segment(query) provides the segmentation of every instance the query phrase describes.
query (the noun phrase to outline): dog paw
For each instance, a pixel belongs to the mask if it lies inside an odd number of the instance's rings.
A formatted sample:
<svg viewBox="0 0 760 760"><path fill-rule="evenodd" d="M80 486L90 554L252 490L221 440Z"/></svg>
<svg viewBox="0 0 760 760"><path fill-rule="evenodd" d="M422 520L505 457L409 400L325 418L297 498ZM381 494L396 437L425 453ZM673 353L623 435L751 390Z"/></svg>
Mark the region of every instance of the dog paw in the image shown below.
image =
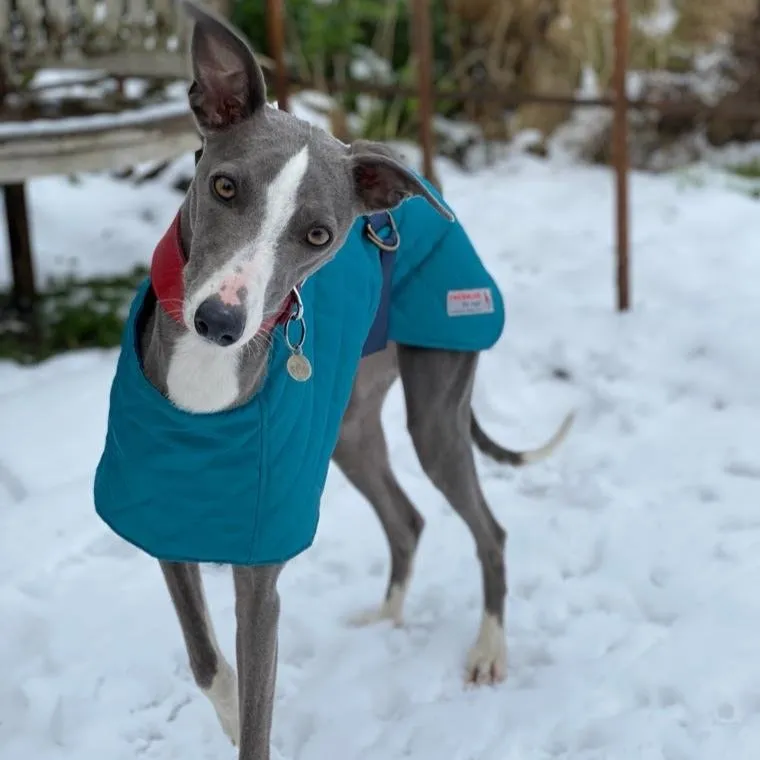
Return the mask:
<svg viewBox="0 0 760 760"><path fill-rule="evenodd" d="M493 615L485 614L483 619L478 637L467 658L465 681L469 684L476 685L491 685L504 681L506 677L507 661L507 650L504 630L502 625Z"/></svg>
<svg viewBox="0 0 760 760"><path fill-rule="evenodd" d="M346 622L350 627L363 627L385 621L390 621L396 627L401 627L403 624L403 607L405 596L405 590L399 586L393 586L391 589L387 599L378 607L363 611L348 618Z"/></svg>
<svg viewBox="0 0 760 760"><path fill-rule="evenodd" d="M240 734L239 718L237 714L233 715L224 715L218 714L219 720L224 732L234 747L238 747Z"/></svg>
<svg viewBox="0 0 760 760"><path fill-rule="evenodd" d="M238 694L237 689L237 677L234 670L226 661L222 661L220 668L213 680L210 688L205 691L214 708L222 728L224 732L235 747L239 745L240 728Z"/></svg>

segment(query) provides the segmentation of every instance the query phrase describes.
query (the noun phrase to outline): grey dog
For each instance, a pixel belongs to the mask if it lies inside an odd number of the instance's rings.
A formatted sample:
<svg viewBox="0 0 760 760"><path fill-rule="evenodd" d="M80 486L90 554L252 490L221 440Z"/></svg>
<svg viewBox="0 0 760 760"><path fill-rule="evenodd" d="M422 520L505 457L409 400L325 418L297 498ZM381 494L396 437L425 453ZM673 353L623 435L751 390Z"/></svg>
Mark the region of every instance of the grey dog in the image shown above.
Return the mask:
<svg viewBox="0 0 760 760"><path fill-rule="evenodd" d="M195 23L191 48L192 81L188 99L205 146L180 212L182 245L189 254L184 274L183 324L153 305L142 325L139 340L145 375L173 404L195 413L215 412L244 404L260 387L267 363L270 345L255 338L263 320L274 312L294 286L333 257L359 215L393 207L410 195L430 196L417 177L379 145L363 142L347 145L287 113L267 106L264 77L249 47L223 20L192 3L183 3ZM484 607L480 631L466 661L466 679L478 684L502 680L507 669L504 611L507 587L504 555L506 534L489 510L477 477L472 444L497 461L518 465L546 457L568 433L570 415L547 444L531 452L513 452L489 440L474 418L470 405L478 353L425 350L393 344L362 361L332 459L374 508L385 531L392 559L386 596L377 609L360 617L359 623L387 619L398 625L424 520L399 485L390 467L380 412L388 390L400 375L407 409L407 427L424 472L467 524L475 540L483 575ZM268 760L276 672L279 601L277 582L282 566L233 567L237 625L237 675L220 651L207 610L198 564L166 562L160 563L178 616L194 677L215 708L223 729L238 748L240 760ZM219 345L195 332L193 317L201 306L209 307L232 270L243 279L243 308L236 310L235 342ZM306 207L330 220L332 245L315 248L287 230L300 223L299 209ZM224 192L231 197L239 186L245 213L222 213L210 190L211 178L223 178ZM376 181L366 186L357 180L363 166L371 166Z"/></svg>

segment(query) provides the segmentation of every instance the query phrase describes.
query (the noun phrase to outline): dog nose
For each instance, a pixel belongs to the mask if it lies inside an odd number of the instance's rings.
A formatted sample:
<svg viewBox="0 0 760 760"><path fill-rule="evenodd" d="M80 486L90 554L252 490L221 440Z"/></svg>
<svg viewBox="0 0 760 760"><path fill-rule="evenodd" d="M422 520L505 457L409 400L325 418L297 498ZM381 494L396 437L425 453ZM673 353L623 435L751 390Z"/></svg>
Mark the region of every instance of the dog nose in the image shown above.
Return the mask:
<svg viewBox="0 0 760 760"><path fill-rule="evenodd" d="M194 318L195 331L202 337L220 346L228 346L234 344L242 335L245 327L246 315L244 308L240 305L227 305L217 296L211 296L203 301L196 310Z"/></svg>

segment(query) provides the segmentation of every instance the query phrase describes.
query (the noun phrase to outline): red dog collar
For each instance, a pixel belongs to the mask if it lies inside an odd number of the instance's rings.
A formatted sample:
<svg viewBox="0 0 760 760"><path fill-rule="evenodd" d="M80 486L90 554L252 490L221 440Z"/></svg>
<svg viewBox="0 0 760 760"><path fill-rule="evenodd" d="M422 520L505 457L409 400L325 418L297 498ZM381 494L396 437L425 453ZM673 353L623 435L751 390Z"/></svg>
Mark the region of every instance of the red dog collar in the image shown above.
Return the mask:
<svg viewBox="0 0 760 760"><path fill-rule="evenodd" d="M186 261L182 246L180 227L180 216L178 212L170 226L155 248L151 263L150 277L153 290L162 309L177 322L184 325L183 312L184 293L183 272ZM271 331L278 324L285 324L298 300L292 291L283 303L279 312L275 316L263 321L258 333Z"/></svg>

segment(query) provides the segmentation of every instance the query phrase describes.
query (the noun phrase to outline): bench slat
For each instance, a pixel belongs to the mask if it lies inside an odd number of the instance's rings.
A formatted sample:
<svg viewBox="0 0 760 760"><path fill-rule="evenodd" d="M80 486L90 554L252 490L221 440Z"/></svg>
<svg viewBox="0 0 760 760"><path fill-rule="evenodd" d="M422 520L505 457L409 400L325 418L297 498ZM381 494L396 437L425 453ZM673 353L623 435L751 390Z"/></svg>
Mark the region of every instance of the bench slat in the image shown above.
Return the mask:
<svg viewBox="0 0 760 760"><path fill-rule="evenodd" d="M38 0L16 0L17 12L25 32L24 40L20 43L23 47L23 53L25 56L34 55L39 51L44 49L46 42L42 24L43 16L43 9Z"/></svg>
<svg viewBox="0 0 760 760"><path fill-rule="evenodd" d="M14 43L14 65L20 69L60 65L71 67L76 60L85 68L104 68L107 60L116 55L122 65L125 55L132 55L135 66L125 65L121 69L135 68L135 75L149 74L151 70L149 59L153 55L178 57L177 65L169 66L162 60L158 68L162 74L168 71L183 77L187 72L186 57L192 25L176 0L0 0L0 61L4 44L7 49L10 6L15 2L19 19L25 32L22 40ZM229 10L229 0L207 0L207 5L219 11Z"/></svg>
<svg viewBox="0 0 760 760"><path fill-rule="evenodd" d="M91 24L93 23L95 12L96 0L75 0L75 4L78 11L84 22Z"/></svg>
<svg viewBox="0 0 760 760"><path fill-rule="evenodd" d="M48 36L47 41L47 47L61 56L63 51L74 46L74 40L70 34L72 25L72 8L66 0L45 0L44 11L44 22Z"/></svg>
<svg viewBox="0 0 760 760"><path fill-rule="evenodd" d="M188 79L187 45L192 25L176 0L0 0L0 77L5 66L10 75L11 89L24 81L22 74L35 69L95 69L116 77ZM198 136L184 98L180 104L167 104L156 113L149 111L132 113L117 111L111 119L107 108L90 116L9 121L0 116L0 183L21 181L37 176L84 171L96 171L148 160L167 158L198 148ZM16 12L12 19L24 30L21 36L10 36L11 7ZM205 0L210 7L229 6L228 0Z"/></svg>
<svg viewBox="0 0 760 760"><path fill-rule="evenodd" d="M159 39L159 46L163 49L179 54L184 60L186 51L189 45L189 34L191 30L191 25L187 17L176 0L154 0L153 5L156 16L156 27Z"/></svg>
<svg viewBox="0 0 760 760"><path fill-rule="evenodd" d="M7 46L9 21L10 15L10 0L0 0L0 91L6 88L10 69ZM0 94L0 104L2 101L2 94Z"/></svg>
<svg viewBox="0 0 760 760"><path fill-rule="evenodd" d="M128 47L132 49L147 51L147 44L152 38L152 32L149 15L149 10L147 0L128 0L127 5L126 12L124 16L125 40Z"/></svg>
<svg viewBox="0 0 760 760"><path fill-rule="evenodd" d="M69 28L72 15L72 6L65 0L45 0L44 7L44 13L47 23L54 26L56 30L65 33Z"/></svg>
<svg viewBox="0 0 760 760"><path fill-rule="evenodd" d="M0 185L22 181L37 177L94 171L116 170L144 162L171 159L183 153L198 150L200 142L189 115L181 115L154 122L148 122L142 125L121 125L101 130L73 131L68 134L36 136L32 133L18 140L6 142L0 137Z"/></svg>
<svg viewBox="0 0 760 760"><path fill-rule="evenodd" d="M123 0L99 0L96 9L96 21L98 24L109 37L109 41L116 47L120 38L119 32L120 32L124 22L123 11Z"/></svg>
<svg viewBox="0 0 760 760"><path fill-rule="evenodd" d="M64 60L52 55L39 55L34 60L34 64L44 68L50 68L64 70L91 70L104 71L113 76L123 78L131 77L185 79L188 75L187 63L183 56L179 56L174 53L161 52L154 55L148 55L128 50L95 54L81 55Z"/></svg>
<svg viewBox="0 0 760 760"><path fill-rule="evenodd" d="M154 0L153 4L153 8L156 18L156 26L159 35L165 36L173 32L176 27L177 18L176 7L177 4L171 0Z"/></svg>

